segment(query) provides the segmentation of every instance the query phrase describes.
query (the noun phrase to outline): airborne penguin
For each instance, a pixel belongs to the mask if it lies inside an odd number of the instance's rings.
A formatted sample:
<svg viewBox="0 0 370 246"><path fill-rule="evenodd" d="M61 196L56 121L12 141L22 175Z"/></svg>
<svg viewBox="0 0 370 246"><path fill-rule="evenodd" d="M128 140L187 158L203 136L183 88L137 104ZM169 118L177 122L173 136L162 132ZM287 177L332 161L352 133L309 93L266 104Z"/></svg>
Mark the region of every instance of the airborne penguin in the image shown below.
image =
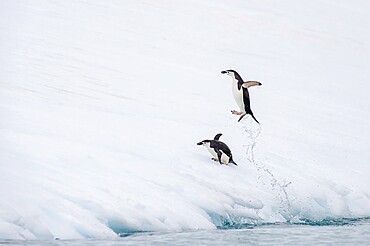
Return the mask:
<svg viewBox="0 0 370 246"><path fill-rule="evenodd" d="M220 133L215 136L213 140L204 140L196 144L205 146L210 153L214 158L212 158L212 160L217 161L222 165L222 164L226 164L231 163L235 165L237 165L233 160L232 156L231 151L227 145L219 140L219 139L222 134Z"/></svg>
<svg viewBox="0 0 370 246"><path fill-rule="evenodd" d="M238 105L240 109L240 112L235 110L231 110L232 114L239 115L241 115L238 121L239 122L244 116L249 114L255 121L259 124L258 120L254 116L250 106L250 98L248 88L254 86L259 86L263 85L260 82L256 81L248 81L244 82L240 75L235 71L233 70L226 70L221 72L222 74L226 74L232 77L233 81L232 82L232 89L234 98Z"/></svg>

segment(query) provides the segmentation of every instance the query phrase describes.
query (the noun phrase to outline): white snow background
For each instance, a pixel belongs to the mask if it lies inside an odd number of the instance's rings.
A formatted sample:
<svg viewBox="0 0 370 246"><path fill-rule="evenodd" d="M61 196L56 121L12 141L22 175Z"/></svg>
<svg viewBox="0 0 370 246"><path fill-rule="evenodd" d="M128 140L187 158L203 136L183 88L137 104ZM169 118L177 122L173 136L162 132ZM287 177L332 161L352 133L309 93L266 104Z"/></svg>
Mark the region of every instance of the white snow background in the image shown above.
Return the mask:
<svg viewBox="0 0 370 246"><path fill-rule="evenodd" d="M1 0L0 8L0 239L46 239L109 238L125 232L206 229L246 223L293 222L331 218L352 218L370 216L370 28L369 1L321 0L249 0L155 1L147 0L101 1ZM245 80L259 80L263 86L250 88L252 109L262 128L248 116L239 124L229 110L238 109L231 92L231 78L220 73L224 69L236 69ZM223 133L221 140L228 144L239 166L222 166L212 161L206 149L195 144L201 140L213 138L216 133Z"/></svg>

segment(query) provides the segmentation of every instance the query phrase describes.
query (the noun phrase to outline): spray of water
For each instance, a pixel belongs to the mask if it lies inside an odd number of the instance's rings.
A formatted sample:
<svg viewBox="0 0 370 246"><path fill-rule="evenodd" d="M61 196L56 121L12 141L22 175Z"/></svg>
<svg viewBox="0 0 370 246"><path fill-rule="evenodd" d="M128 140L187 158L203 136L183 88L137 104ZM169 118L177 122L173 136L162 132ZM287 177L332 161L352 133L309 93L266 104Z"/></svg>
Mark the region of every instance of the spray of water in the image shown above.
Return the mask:
<svg viewBox="0 0 370 246"><path fill-rule="evenodd" d="M259 174L258 179L263 185L270 184L271 188L276 194L276 196L280 203L280 207L279 211L282 216L289 222L295 218L292 215L291 210L292 206L286 188L292 183L285 180L279 181L271 170L264 164L260 162L256 161L255 156L254 150L261 136L262 132L262 128L259 123L257 128L252 118L248 117L249 121L248 123L247 119L242 122L243 126L242 127L247 137L247 142L243 145L246 149L246 154L247 158L252 165L255 166Z"/></svg>

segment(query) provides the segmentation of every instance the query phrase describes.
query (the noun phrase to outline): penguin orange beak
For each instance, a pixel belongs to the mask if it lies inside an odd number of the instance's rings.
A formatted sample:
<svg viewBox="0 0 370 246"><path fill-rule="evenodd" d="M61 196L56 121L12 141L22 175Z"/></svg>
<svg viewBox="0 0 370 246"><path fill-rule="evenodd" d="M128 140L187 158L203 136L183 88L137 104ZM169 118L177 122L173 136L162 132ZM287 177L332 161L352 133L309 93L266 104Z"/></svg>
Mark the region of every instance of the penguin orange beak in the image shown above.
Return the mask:
<svg viewBox="0 0 370 246"><path fill-rule="evenodd" d="M221 71L221 75L222 74L228 73L225 71Z"/></svg>

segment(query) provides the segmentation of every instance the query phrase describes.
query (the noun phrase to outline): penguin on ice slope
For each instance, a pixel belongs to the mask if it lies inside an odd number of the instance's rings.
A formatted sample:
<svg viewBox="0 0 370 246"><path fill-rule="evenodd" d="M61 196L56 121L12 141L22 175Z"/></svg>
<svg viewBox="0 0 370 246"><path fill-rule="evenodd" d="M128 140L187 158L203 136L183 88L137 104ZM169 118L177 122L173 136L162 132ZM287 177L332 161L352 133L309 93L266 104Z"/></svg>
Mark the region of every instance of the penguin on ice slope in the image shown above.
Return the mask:
<svg viewBox="0 0 370 246"><path fill-rule="evenodd" d="M231 152L228 146L224 143L220 141L219 140L219 139L222 134L220 133L215 136L213 140L204 140L198 143L197 144L197 145L201 145L206 147L213 157L212 160L217 161L222 165L222 164L226 164L231 163L235 165L237 165L233 160Z"/></svg>
<svg viewBox="0 0 370 246"><path fill-rule="evenodd" d="M226 74L232 77L233 81L232 82L232 89L234 98L238 105L240 109L240 112L235 110L231 110L232 114L238 115L242 115L241 116L238 121L239 121L246 115L251 115L254 120L259 124L258 120L254 116L250 106L250 98L248 88L254 86L259 86L263 85L260 82L256 81L248 81L244 82L240 75L235 71L233 70L224 70L226 71L221 71L222 74Z"/></svg>

